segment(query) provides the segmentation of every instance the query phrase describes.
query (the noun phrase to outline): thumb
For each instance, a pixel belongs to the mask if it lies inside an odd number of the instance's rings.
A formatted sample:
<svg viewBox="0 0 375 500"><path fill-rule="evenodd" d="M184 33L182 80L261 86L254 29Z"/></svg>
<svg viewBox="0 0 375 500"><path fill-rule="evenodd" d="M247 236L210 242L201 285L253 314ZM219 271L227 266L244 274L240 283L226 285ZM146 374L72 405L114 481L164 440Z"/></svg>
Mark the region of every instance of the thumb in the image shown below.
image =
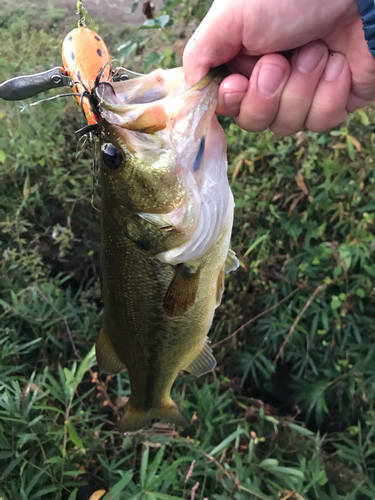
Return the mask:
<svg viewBox="0 0 375 500"><path fill-rule="evenodd" d="M188 86L192 86L198 81L212 68L228 62L241 50L242 46L243 18L243 0L222 0L214 2L208 13L187 44L184 52L183 61L185 76L185 80Z"/></svg>

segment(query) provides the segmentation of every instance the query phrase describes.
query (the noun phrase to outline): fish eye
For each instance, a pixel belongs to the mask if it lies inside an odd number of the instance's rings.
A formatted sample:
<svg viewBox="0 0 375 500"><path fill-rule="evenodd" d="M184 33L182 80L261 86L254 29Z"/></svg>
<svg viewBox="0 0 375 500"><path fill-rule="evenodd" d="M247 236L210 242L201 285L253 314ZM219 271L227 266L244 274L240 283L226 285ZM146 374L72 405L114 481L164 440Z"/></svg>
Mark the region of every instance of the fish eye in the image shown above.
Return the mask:
<svg viewBox="0 0 375 500"><path fill-rule="evenodd" d="M108 143L104 148L102 155L103 159L104 162L107 167L113 170L115 170L121 166L123 158L121 153L120 150L110 143Z"/></svg>

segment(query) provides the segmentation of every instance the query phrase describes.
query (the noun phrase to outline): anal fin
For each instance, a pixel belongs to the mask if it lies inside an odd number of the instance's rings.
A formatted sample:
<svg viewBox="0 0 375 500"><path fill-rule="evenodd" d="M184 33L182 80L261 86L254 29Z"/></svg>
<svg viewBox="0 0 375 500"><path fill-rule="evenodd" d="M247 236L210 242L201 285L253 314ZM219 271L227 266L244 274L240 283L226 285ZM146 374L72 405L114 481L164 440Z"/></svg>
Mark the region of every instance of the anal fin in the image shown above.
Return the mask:
<svg viewBox="0 0 375 500"><path fill-rule="evenodd" d="M203 375L213 370L216 366L216 360L213 354L211 349L208 344L207 340L206 340L201 350L191 363L184 370L189 372L194 375L198 377Z"/></svg>
<svg viewBox="0 0 375 500"><path fill-rule="evenodd" d="M181 263L178 268L176 274L170 284L166 293L164 300L164 310L168 316L176 316L185 312L191 308L195 301L198 288L200 271L199 269L194 272L191 272L188 267Z"/></svg>
<svg viewBox="0 0 375 500"><path fill-rule="evenodd" d="M96 354L97 360L99 367L103 372L111 374L116 374L125 368L125 364L121 361L115 351L111 341L108 335L105 325L103 325L96 343Z"/></svg>
<svg viewBox="0 0 375 500"><path fill-rule="evenodd" d="M231 249L229 249L228 252L225 263L225 274L227 274L232 271L235 271L239 266L239 262L236 256L234 251Z"/></svg>

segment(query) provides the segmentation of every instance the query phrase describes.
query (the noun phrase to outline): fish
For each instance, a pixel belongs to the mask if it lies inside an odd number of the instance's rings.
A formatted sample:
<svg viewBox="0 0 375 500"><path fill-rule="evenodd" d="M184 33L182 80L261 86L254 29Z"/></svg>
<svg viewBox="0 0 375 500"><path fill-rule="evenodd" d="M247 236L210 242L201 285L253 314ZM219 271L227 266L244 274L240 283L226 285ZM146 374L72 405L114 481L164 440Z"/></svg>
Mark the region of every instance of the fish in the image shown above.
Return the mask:
<svg viewBox="0 0 375 500"><path fill-rule="evenodd" d="M99 136L100 140L101 228L101 292L104 305L103 325L96 343L97 362L102 371L112 374L128 369L132 392L125 406L118 430L128 433L138 431L155 419L184 427L190 422L171 398L170 391L177 376L183 370L199 377L213 370L216 364L207 336L217 307L222 299L225 274L238 268L238 259L229 247L233 222L234 202L227 176L226 138L215 114L218 87L224 75L214 69L191 88L185 89L183 68L166 70L158 69L147 75L134 74L127 81L99 83L95 90L100 110Z"/></svg>

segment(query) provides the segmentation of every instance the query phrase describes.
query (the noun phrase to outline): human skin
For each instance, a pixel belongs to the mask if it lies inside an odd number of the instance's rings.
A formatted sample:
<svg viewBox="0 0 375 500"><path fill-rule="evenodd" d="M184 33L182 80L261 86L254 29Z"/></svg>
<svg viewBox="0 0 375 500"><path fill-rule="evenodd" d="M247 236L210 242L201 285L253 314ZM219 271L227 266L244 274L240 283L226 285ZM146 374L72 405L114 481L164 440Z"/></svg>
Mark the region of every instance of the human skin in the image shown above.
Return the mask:
<svg viewBox="0 0 375 500"><path fill-rule="evenodd" d="M319 133L342 123L348 113L371 103L375 98L375 61L368 49L356 0L227 0L216 0L188 43L184 53L185 78L188 85L193 85L213 67L226 64L231 74L223 81L219 89L217 113L229 116L233 116L240 127L246 130L255 132L269 128L276 133L284 136L293 134L305 127ZM286 57L279 52L289 51Z"/></svg>

